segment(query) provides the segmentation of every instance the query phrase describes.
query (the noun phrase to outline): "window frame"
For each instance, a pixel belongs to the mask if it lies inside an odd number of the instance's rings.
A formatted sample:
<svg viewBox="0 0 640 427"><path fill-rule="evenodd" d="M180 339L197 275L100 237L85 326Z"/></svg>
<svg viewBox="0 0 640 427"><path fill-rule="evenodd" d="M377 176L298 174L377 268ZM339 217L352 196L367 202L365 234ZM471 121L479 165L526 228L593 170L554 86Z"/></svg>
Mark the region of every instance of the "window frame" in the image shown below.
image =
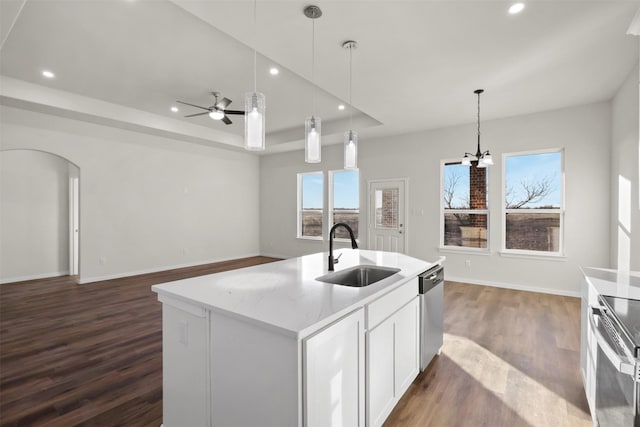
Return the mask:
<svg viewBox="0 0 640 427"><path fill-rule="evenodd" d="M440 232L438 249L441 251L460 252L469 252L477 254L489 254L491 246L491 235L490 231L491 227L490 204L490 196L489 181L490 175L489 171L490 167L486 167L486 186L487 208L483 210L471 209L455 210L456 213L469 214L481 214L486 215L487 231L486 230L487 242L486 248L480 248L461 246L449 245L445 245L445 216L446 210L444 204L444 197L443 197L445 181L445 166L453 164L461 164L461 158L455 158L451 159L440 159L440 188L439 192L440 206L439 224Z"/></svg>
<svg viewBox="0 0 640 427"><path fill-rule="evenodd" d="M297 173L297 198L296 219L297 227L296 238L299 239L319 241L324 241L324 237L327 229L326 219L325 198L325 189L326 181L324 171L310 171L308 172L303 172ZM303 185L302 187L303 177L309 175L320 175L322 178L322 228L320 236L306 236L302 235L302 219Z"/></svg>
<svg viewBox="0 0 640 427"><path fill-rule="evenodd" d="M342 172L351 172L356 171L358 174L358 237L356 238L356 242L360 242L361 229L360 225L361 221L360 215L361 211L360 207L361 203L361 186L360 173L359 169L337 169L335 170L329 170L327 182L328 186L327 196L327 204L326 239L329 240L329 231L334 224L333 219L334 197L334 174ZM333 241L346 242L350 242L350 239L336 237Z"/></svg>
<svg viewBox="0 0 640 427"><path fill-rule="evenodd" d="M530 150L506 153L502 153L502 175L501 224L501 234L502 232L500 254L504 256L561 259L565 257L565 214L566 210L565 197L566 190L565 179L565 148L548 148L546 149ZM506 172L507 157L511 157L544 154L551 154L553 153L560 153L560 185L561 187L560 208L544 209L534 209L528 208L506 209L506 185L507 181ZM506 227L507 225L506 215L509 213L523 213L542 214L557 213L560 215L559 246L559 251L555 252L518 249L506 249L507 233Z"/></svg>

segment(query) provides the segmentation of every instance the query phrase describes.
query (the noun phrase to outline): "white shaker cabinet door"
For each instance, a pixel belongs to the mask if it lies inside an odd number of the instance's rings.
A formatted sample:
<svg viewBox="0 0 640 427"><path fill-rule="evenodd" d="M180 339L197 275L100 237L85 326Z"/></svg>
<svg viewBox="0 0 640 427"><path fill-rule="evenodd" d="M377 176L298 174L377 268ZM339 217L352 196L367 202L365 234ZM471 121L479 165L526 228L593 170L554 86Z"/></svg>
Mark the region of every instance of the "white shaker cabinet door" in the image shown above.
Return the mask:
<svg viewBox="0 0 640 427"><path fill-rule="evenodd" d="M372 427L382 425L386 418L393 408L395 403L394 394L394 325L393 321L387 321L382 323L368 333L367 338L367 355L368 359L367 370L367 375L368 381L367 385L368 395L367 407L368 419L368 426Z"/></svg>
<svg viewBox="0 0 640 427"><path fill-rule="evenodd" d="M377 427L382 425L397 403L419 372L419 299L417 295L386 320L367 333L368 362L367 373L367 405L368 427Z"/></svg>
<svg viewBox="0 0 640 427"><path fill-rule="evenodd" d="M419 302L418 297L416 297L395 314L395 339L394 343L395 361L395 395L399 399L409 387L419 372Z"/></svg>
<svg viewBox="0 0 640 427"><path fill-rule="evenodd" d="M305 427L341 427L364 426L364 314L362 308L336 322L309 338L303 341L304 407Z"/></svg>

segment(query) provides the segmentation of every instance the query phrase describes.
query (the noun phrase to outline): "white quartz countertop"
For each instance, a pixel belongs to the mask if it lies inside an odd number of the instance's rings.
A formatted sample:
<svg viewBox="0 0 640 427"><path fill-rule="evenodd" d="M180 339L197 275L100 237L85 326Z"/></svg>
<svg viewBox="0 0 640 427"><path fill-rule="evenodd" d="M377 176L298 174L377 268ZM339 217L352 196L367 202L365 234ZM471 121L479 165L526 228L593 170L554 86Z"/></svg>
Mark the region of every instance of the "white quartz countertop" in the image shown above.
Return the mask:
<svg viewBox="0 0 640 427"><path fill-rule="evenodd" d="M594 286L598 294L623 298L634 299L640 300L640 272L622 272L610 269L582 267L582 271L587 281Z"/></svg>
<svg viewBox="0 0 640 427"><path fill-rule="evenodd" d="M327 273L327 252L319 253L246 268L159 284L152 287L162 301L163 296L259 324L299 338L306 336L388 292L435 265L444 262L444 256L434 262L428 262L397 253L365 250L340 249L334 251L334 257L342 254L339 263L335 265L335 272L359 265L372 265L399 268L400 272L366 287L358 288L321 282L314 279Z"/></svg>

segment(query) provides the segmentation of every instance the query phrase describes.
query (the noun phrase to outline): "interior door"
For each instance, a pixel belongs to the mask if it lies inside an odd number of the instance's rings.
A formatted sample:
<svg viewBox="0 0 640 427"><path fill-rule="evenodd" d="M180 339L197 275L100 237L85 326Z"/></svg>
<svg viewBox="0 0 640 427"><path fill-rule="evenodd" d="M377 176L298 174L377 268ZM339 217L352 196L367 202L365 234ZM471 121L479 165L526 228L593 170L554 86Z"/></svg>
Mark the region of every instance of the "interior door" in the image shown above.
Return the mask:
<svg viewBox="0 0 640 427"><path fill-rule="evenodd" d="M368 240L370 249L375 250L406 253L406 225L405 214L406 180L399 179L397 180L369 181L369 233Z"/></svg>

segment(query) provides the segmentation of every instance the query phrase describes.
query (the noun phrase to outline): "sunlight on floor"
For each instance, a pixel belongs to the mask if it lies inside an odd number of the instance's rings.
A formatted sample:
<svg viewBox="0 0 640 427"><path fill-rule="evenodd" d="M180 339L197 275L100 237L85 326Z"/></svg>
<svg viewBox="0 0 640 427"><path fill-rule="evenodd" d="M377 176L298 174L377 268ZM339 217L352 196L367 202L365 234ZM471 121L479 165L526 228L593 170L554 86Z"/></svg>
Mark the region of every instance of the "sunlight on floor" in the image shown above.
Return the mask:
<svg viewBox="0 0 640 427"><path fill-rule="evenodd" d="M564 398L494 354L471 340L467 338L450 334L445 334L445 344L443 352L468 374L515 412L525 421L532 426L556 426L591 425L588 415Z"/></svg>

